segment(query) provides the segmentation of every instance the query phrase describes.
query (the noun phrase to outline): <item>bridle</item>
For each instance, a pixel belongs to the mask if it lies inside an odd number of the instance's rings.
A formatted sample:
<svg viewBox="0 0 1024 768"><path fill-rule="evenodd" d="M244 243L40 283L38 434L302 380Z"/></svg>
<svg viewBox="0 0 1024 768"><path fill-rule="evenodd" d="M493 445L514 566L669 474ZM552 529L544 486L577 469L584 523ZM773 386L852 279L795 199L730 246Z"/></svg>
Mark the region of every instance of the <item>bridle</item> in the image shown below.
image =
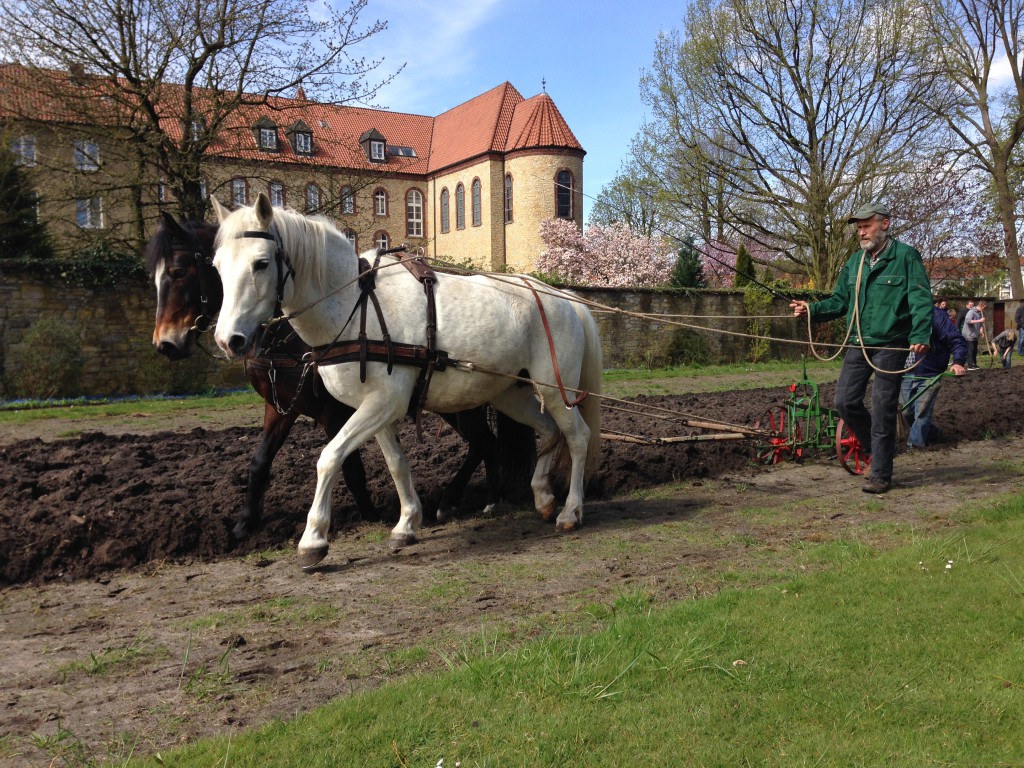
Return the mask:
<svg viewBox="0 0 1024 768"><path fill-rule="evenodd" d="M281 242L275 230L270 231L254 230L247 230L235 235L236 239L251 238L271 240L275 243L275 253L274 257L277 270L277 282L275 307L273 317L278 318L283 317L283 292L288 279L294 279L295 272L290 260L284 250Z"/></svg>
<svg viewBox="0 0 1024 768"><path fill-rule="evenodd" d="M210 302L211 288L214 282L213 274L212 256L204 256L199 238L192 233L184 232L191 235L192 243L186 243L171 241L170 247L171 251L192 251L192 257L195 264L199 281L201 311L195 320L191 329L201 334L209 331L213 325L213 313L210 309Z"/></svg>

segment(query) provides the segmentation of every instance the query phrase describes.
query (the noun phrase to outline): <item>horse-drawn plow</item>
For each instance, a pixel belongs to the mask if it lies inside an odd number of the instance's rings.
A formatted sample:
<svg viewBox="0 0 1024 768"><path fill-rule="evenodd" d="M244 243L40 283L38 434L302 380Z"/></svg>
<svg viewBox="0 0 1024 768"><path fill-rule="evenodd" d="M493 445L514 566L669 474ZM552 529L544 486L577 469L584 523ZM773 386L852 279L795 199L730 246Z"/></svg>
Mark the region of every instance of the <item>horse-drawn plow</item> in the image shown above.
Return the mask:
<svg viewBox="0 0 1024 768"><path fill-rule="evenodd" d="M650 437L610 432L602 432L603 439L655 445L722 440L747 440L753 443L754 456L759 463L772 465L788 460L799 461L814 453L833 451L841 466L850 474L861 475L869 465L870 458L835 409L820 406L819 384L808 378L804 361L802 377L788 386L788 396L784 402L771 406L751 427L678 415L668 411L650 414L687 428L704 430L704 433L667 437ZM607 405L606 408L620 409L623 405Z"/></svg>

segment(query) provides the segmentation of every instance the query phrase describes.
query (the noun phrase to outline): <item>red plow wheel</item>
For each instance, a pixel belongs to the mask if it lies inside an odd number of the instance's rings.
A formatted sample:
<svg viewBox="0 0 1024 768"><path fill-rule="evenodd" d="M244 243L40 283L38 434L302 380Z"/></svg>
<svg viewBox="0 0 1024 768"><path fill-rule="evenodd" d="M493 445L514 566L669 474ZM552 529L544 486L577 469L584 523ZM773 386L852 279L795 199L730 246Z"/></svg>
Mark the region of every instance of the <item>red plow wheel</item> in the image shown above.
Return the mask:
<svg viewBox="0 0 1024 768"><path fill-rule="evenodd" d="M782 406L777 405L769 408L761 418L754 425L754 429L763 429L771 433L771 437L759 443L757 447L756 456L759 463L770 464L776 464L788 458L802 458L803 450L799 444L802 439L799 421L790 425L786 409Z"/></svg>
<svg viewBox="0 0 1024 768"><path fill-rule="evenodd" d="M838 459L846 471L855 475L862 475L870 465L870 457L864 450L857 438L848 427L843 419L839 419L836 429L836 448Z"/></svg>

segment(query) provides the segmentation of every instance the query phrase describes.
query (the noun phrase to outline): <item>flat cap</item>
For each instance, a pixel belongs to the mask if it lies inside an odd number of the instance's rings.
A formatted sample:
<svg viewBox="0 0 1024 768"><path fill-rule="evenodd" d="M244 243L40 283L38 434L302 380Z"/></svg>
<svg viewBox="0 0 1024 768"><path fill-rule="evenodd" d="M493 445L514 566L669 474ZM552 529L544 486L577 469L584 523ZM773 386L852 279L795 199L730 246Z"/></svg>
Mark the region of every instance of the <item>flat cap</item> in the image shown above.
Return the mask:
<svg viewBox="0 0 1024 768"><path fill-rule="evenodd" d="M876 215L879 215L885 218L891 218L890 212L887 206L878 202L870 202L863 205L848 219L848 223L854 223L858 221L869 219Z"/></svg>

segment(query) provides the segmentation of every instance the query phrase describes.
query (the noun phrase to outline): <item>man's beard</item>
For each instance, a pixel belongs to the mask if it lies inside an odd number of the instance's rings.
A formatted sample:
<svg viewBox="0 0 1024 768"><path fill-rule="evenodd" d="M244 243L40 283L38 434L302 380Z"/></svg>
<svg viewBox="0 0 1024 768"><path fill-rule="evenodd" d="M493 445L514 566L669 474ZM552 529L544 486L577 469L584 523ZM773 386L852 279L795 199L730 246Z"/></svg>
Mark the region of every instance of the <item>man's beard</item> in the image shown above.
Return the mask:
<svg viewBox="0 0 1024 768"><path fill-rule="evenodd" d="M873 253L884 243L887 236L885 232L878 232L877 236L861 238L860 243L861 248L870 254Z"/></svg>

